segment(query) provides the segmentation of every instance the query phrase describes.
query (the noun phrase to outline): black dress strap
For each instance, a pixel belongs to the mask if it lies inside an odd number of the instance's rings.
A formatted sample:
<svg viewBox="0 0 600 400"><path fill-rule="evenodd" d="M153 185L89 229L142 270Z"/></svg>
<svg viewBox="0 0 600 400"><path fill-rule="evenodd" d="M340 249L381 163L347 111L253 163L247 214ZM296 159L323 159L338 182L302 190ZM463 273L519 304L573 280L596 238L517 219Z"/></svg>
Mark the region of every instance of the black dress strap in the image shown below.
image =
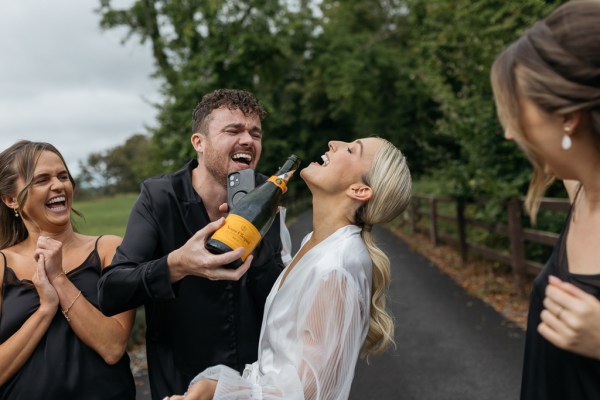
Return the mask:
<svg viewBox="0 0 600 400"><path fill-rule="evenodd" d="M575 195L573 201L573 203L574 205L580 193L583 186L581 182L579 182L577 187Z"/></svg>
<svg viewBox="0 0 600 400"><path fill-rule="evenodd" d="M104 236L102 235L98 237L95 242L94 250L97 252L98 244L99 240Z"/></svg>
<svg viewBox="0 0 600 400"><path fill-rule="evenodd" d="M2 317L2 311L3 307L2 306L3 301L2 300L3 290L6 278L7 259L5 255L1 250L0 253L2 255L4 262L4 264L2 272L2 279L0 279L0 321Z"/></svg>
<svg viewBox="0 0 600 400"><path fill-rule="evenodd" d="M566 226L565 225L564 229L567 233L570 227L570 221L574 220L574 214L575 206L580 194L581 190L584 186L580 183L578 183L576 189L575 194L573 197L570 208L569 208Z"/></svg>
<svg viewBox="0 0 600 400"><path fill-rule="evenodd" d="M94 247L93 256L97 261L97 267L100 272L101 272L104 266L103 265L102 258L99 252L98 251L98 244L103 235L102 235L98 237L97 236Z"/></svg>

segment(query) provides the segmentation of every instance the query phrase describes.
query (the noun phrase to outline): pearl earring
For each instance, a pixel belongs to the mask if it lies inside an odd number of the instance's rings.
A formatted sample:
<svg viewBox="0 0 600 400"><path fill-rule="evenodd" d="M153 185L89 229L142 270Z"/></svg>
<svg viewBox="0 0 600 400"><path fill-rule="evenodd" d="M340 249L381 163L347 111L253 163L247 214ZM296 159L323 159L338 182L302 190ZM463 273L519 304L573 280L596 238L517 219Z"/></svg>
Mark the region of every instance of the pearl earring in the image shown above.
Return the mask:
<svg viewBox="0 0 600 400"><path fill-rule="evenodd" d="M14 211L15 218L18 218L19 216L18 210L15 208Z"/></svg>
<svg viewBox="0 0 600 400"><path fill-rule="evenodd" d="M568 150L570 149L572 145L572 141L569 134L570 132L570 128L565 126L564 131L565 132L561 142L561 146L563 150Z"/></svg>

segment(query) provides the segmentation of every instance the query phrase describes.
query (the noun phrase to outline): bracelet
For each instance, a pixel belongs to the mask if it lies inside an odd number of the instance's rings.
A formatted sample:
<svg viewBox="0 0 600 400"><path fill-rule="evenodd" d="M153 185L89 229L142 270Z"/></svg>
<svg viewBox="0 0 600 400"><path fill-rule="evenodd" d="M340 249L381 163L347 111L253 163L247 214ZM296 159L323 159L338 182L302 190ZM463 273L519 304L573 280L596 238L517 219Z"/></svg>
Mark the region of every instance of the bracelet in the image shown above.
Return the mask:
<svg viewBox="0 0 600 400"><path fill-rule="evenodd" d="M63 276L63 274L66 278L66 273L64 270L61 272L50 281L51 284L53 284L55 280L61 276Z"/></svg>
<svg viewBox="0 0 600 400"><path fill-rule="evenodd" d="M69 306L65 309L61 310L63 314L67 321L68 322L70 322L71 321L69 317L68 318L68 313L72 307L75 303L82 293L81 289Z"/></svg>

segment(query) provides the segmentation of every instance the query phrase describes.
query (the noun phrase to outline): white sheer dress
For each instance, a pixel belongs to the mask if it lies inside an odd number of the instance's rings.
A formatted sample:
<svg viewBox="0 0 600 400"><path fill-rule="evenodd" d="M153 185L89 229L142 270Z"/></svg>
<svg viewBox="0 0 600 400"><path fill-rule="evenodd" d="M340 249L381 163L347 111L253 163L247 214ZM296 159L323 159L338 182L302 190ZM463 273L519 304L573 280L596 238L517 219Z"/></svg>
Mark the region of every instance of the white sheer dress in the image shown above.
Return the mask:
<svg viewBox="0 0 600 400"><path fill-rule="evenodd" d="M237 371L222 365L209 368L197 376L192 383L200 379L217 379L218 383L214 398L219 400L248 399L348 399L356 363L368 330L372 264L358 226L348 225L338 230L305 254L290 272L283 285L279 288L283 273L275 283L266 301L258 352L258 361L247 366L242 377ZM311 234L304 238L304 244Z"/></svg>

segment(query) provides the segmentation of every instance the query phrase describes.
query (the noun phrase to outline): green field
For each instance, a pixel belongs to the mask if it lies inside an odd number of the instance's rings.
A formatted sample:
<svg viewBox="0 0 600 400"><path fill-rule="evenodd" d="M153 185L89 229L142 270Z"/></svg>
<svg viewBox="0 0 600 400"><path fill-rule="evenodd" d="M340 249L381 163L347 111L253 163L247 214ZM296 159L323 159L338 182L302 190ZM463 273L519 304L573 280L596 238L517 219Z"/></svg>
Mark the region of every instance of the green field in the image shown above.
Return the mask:
<svg viewBox="0 0 600 400"><path fill-rule="evenodd" d="M129 214L132 206L138 195L136 194L125 194L112 197L97 198L92 200L75 201L73 207L77 210L82 213L84 218L74 217L74 221L76 228L80 233L97 236L97 235L112 234L120 236L124 235Z"/></svg>

